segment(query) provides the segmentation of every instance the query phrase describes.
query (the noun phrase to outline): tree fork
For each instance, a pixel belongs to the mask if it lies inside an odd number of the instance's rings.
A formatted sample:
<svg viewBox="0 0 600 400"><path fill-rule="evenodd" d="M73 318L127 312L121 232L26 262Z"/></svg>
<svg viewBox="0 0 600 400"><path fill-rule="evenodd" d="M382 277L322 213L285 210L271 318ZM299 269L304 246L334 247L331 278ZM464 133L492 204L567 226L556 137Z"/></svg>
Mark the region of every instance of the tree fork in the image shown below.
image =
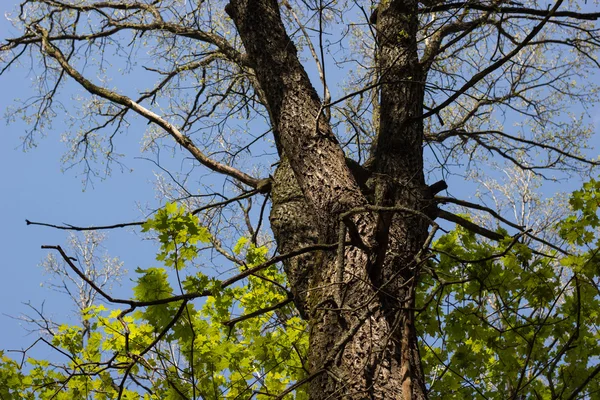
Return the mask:
<svg viewBox="0 0 600 400"><path fill-rule="evenodd" d="M425 398L413 320L414 289L406 290L417 281L415 255L419 253L426 237L427 223L396 213L392 216L391 238L388 244L376 236L378 211L354 215L352 221L371 253L348 245L344 252L342 282L336 282L336 266L340 264L331 255L321 254L308 279L308 308L310 332L310 363L312 372L327 368L311 380L309 391L311 398L376 399L396 398L415 399ZM347 164L342 150L322 112L322 104L297 56L296 48L285 32L277 2L273 0L232 0L225 9L235 23L266 100L283 149L305 201L312 207L320 241L327 242L335 241L339 214L351 209L366 206L368 202ZM418 210L425 206L421 156L422 125L418 122L406 142L410 144L407 154L398 153L400 142L390 136L406 129L405 121L393 129L382 129L377 148L384 149L387 140L395 153L375 152L375 172L390 176L396 183L391 191L391 204L402 205ZM386 113L382 118L390 126L398 122L397 117L389 118L390 111L407 106L397 102L406 100L406 96L395 96L389 100ZM384 251L384 269L376 276L371 276L372 253ZM356 334L339 348L335 345L351 327L355 327ZM412 163L410 171L399 171L407 166L390 158L409 154L406 161ZM402 86L402 93L408 94L423 86L411 82ZM366 306L374 311L365 319L357 318L356 312ZM416 236L407 234L409 224L414 225L415 220L419 228ZM336 303L340 286L344 291L343 304ZM331 349L336 350L335 361L329 365ZM396 86L383 86L382 97ZM406 10L405 6L396 2L389 6ZM281 241L280 231L274 226L276 240ZM390 254L402 254L401 259L385 255L388 250ZM303 292L304 288L296 287L291 290L296 293ZM416 113L403 111L399 118ZM393 20L388 30L398 25ZM276 177L274 187L282 184ZM414 181L415 168L419 173Z"/></svg>

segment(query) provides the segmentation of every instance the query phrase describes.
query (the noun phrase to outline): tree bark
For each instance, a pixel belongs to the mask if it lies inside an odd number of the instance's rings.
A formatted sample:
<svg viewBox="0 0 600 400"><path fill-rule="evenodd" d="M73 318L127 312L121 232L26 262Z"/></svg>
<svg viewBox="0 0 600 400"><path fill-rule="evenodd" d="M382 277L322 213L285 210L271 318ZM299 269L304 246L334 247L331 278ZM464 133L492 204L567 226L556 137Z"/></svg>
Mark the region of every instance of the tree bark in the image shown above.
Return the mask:
<svg viewBox="0 0 600 400"><path fill-rule="evenodd" d="M423 175L422 147L423 127L419 118L422 114L423 86L416 51L416 1L395 1L380 7L377 25L381 84L381 114L380 129L368 163L373 176L366 182L357 182L358 173L351 170L325 116L321 102L297 56L296 48L285 32L276 0L232 0L225 9L235 23L265 98L274 129L285 156L274 177L271 222L280 249L291 249L316 242L332 243L337 241L339 228L352 232L343 238L353 244L344 247L341 260L333 254L320 253L285 265L299 311L309 320L310 334L309 362L312 374L309 389L310 399L425 399L426 395L414 324L414 293L418 281L419 259L427 234L427 219L420 211L426 209L428 202ZM404 212L379 212L372 205L403 207ZM340 216L345 213L344 227L340 227Z"/></svg>

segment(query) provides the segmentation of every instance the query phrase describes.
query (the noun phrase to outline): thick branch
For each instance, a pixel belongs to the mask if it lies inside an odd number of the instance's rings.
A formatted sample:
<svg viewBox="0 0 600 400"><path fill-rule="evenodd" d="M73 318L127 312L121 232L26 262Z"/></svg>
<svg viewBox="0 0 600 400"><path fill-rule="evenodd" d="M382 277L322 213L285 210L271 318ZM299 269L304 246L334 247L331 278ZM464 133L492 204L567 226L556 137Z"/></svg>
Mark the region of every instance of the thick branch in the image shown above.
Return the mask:
<svg viewBox="0 0 600 400"><path fill-rule="evenodd" d="M424 14L447 11L458 9L467 8L480 11L493 12L499 14L515 14L530 15L544 17L574 18L574 19L594 21L600 19L600 12L590 13L584 13L566 10L562 11L557 11L537 9L525 7L493 6L477 1L469 1L465 2L460 2L448 3L426 8L419 9L419 13Z"/></svg>
<svg viewBox="0 0 600 400"><path fill-rule="evenodd" d="M70 76L89 92L103 98L131 109L148 120L158 125L173 137L178 144L185 148L202 164L213 171L228 175L256 189L260 180L252 177L228 165L216 161L208 157L197 148L189 137L180 132L176 127L160 116L137 103L130 98L94 84L83 76L74 68L70 65L62 52L50 42L47 31L37 24L35 28L42 38L42 48L45 53L56 60L67 74Z"/></svg>
<svg viewBox="0 0 600 400"><path fill-rule="evenodd" d="M440 218L457 224L468 230L483 236L492 240L499 241L503 240L504 236L502 235L475 224L461 217L444 210L440 209L438 216Z"/></svg>

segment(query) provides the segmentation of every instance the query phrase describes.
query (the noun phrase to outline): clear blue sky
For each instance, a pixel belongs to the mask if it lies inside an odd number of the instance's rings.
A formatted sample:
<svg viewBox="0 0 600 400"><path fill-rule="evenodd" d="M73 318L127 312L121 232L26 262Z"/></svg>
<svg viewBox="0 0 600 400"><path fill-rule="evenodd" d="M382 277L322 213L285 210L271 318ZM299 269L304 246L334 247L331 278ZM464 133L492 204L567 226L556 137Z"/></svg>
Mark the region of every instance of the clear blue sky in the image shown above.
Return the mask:
<svg viewBox="0 0 600 400"><path fill-rule="evenodd" d="M0 208L5 213L0 229L0 262L2 274L0 283L0 349L11 349L25 347L34 340L35 336L23 337L27 332L18 322L11 318L30 311L23 303L29 302L38 308L45 301L45 310L58 321L66 321L74 309L67 297L39 285L48 278L39 265L49 251L40 249L41 245L67 245L67 232L36 226L26 226L25 219L58 224L63 223L86 226L141 220L143 216L137 205L157 207L159 203L153 190L154 165L146 161L133 159L139 155L139 136L131 133L122 139L122 151L128 153L123 161L132 172L115 171L111 177L104 181L97 180L84 192L79 170L75 169L62 173L60 159L66 148L60 141L60 118L56 118L55 131L44 138L39 139L37 148L24 152L21 139L27 127L21 121L7 125L3 119L0 124L1 139L0 152L0 178L2 185L0 200ZM147 242L143 242L130 230L120 229L108 232L109 238L106 244L112 256L119 256L126 264L126 268L131 272L137 267L150 267L154 258L152 246ZM0 77L0 114L4 114L15 97L26 98L30 91L31 73L27 68L17 67L10 73ZM2 39L15 34L3 16L10 2L1 2L0 35Z"/></svg>

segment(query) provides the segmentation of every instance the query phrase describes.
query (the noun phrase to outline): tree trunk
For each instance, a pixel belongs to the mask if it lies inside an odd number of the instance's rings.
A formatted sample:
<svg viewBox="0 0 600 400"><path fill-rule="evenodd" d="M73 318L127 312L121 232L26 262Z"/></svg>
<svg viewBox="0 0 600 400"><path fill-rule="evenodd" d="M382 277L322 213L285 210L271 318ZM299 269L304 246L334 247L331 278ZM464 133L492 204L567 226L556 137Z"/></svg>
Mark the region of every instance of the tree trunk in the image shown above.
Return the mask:
<svg viewBox="0 0 600 400"><path fill-rule="evenodd" d="M334 252L314 254L286 264L286 270L300 313L308 319L310 328L310 348L309 359L312 376L309 389L310 399L425 399L426 395L414 325L414 292L418 282L419 260L427 234L427 218L420 212L428 206L427 190L423 178L422 135L423 79L416 52L416 1L395 1L379 7L377 21L379 74L381 78L379 130L368 165L373 176L366 182L357 182L357 170L351 170L323 112L323 106L297 56L296 48L285 32L276 0L231 0L226 9L237 27L265 98L276 136L285 155L274 177L271 222L280 250L289 250L316 242L331 243L338 241L341 214L354 210L345 220L343 228L349 232L344 239L352 244L344 246L341 261ZM402 212L379 212L372 205L402 208Z"/></svg>

